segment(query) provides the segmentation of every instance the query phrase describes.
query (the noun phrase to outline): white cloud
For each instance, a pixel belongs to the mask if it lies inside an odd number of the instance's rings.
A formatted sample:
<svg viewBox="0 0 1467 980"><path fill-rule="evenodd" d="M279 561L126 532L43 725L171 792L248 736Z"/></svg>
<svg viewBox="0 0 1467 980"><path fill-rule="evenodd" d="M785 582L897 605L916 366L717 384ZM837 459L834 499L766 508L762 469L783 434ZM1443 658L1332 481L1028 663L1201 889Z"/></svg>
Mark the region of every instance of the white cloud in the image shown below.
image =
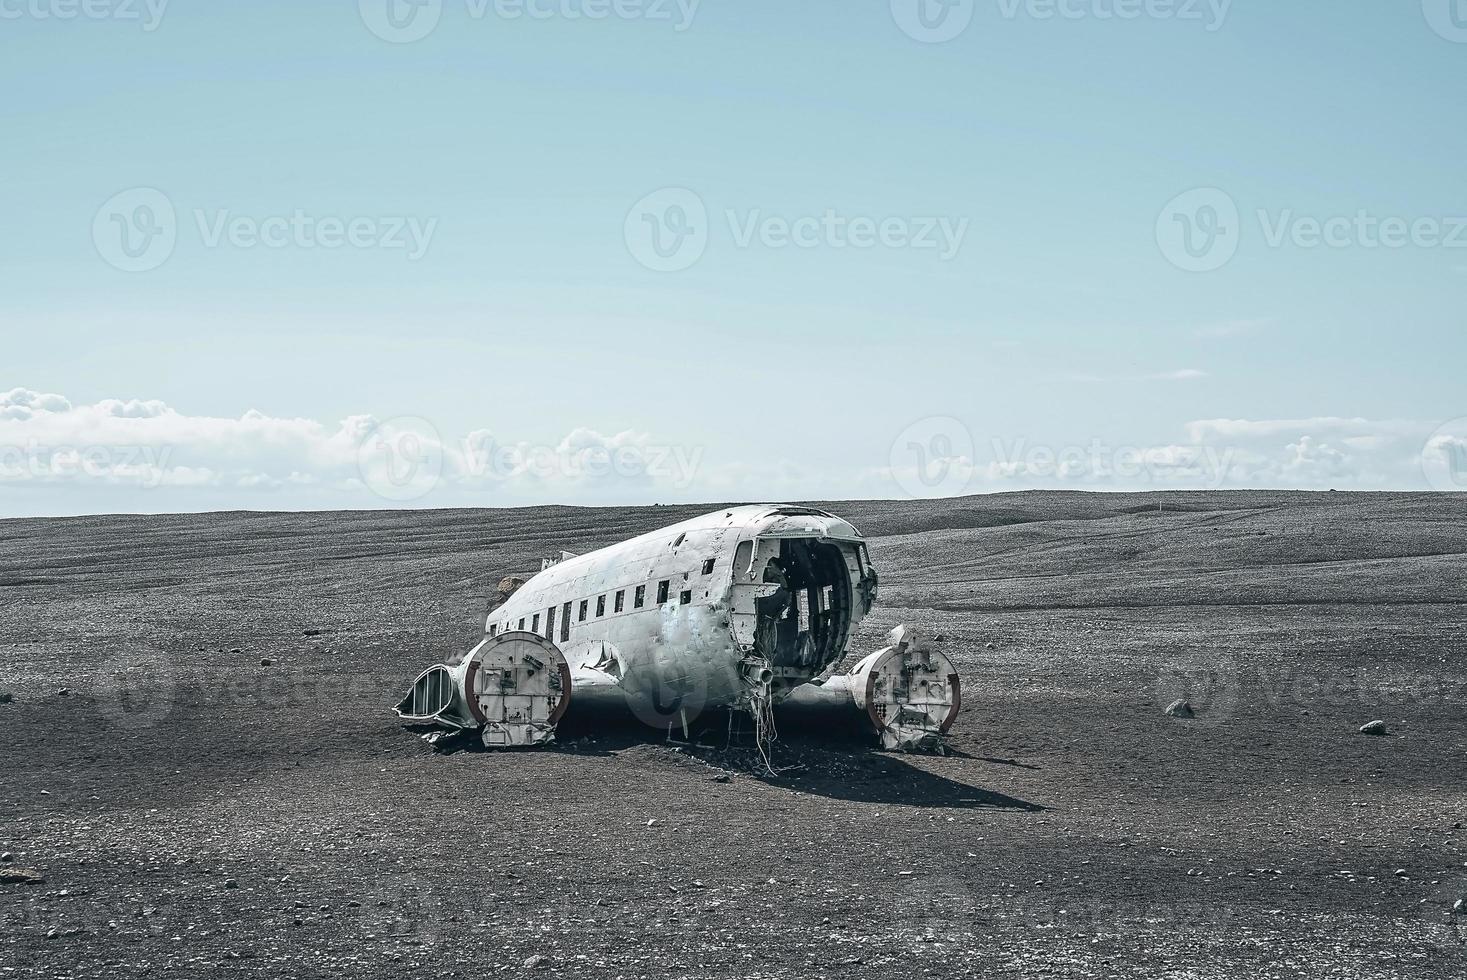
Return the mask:
<svg viewBox="0 0 1467 980"><path fill-rule="evenodd" d="M72 492L81 489L113 492L98 506L115 507L122 490L159 492L154 498L127 497L124 509L151 509L221 506L381 507L403 502L444 503L449 495L456 504L520 502L653 495L690 486L702 461L702 448L660 444L648 434L630 431L609 435L578 427L556 443L501 442L482 429L459 441L422 419L378 420L368 415L352 416L330 426L310 419L274 417L252 409L235 418L186 415L158 400L105 400L79 406L60 395L17 389L0 395L0 487Z"/></svg>
<svg viewBox="0 0 1467 980"><path fill-rule="evenodd" d="M660 441L653 434L629 430L609 435L582 426L549 443L504 439L483 428L460 438L423 420L350 416L334 424L247 411L235 418L187 415L157 400L106 400L78 405L62 395L19 389L0 394L0 514L233 509L365 509L395 506L500 506L545 503L606 504L740 499L838 499L1052 488L1112 490L1248 488L1467 489L1467 419L1448 423L1330 417L1287 419L1203 419L1184 424L1178 439L1123 446L1083 436L1065 443L1006 436L981 440L959 429L931 447L882 446L883 464L857 458L842 466L777 458L705 459L705 447Z"/></svg>

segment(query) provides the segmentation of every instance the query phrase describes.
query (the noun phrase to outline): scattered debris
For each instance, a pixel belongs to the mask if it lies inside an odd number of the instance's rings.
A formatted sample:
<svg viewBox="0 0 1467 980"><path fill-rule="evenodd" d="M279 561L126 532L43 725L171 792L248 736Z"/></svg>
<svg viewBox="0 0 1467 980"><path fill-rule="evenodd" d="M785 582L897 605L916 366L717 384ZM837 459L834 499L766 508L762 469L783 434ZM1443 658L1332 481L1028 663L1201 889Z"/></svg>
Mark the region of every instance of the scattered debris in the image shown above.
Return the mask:
<svg viewBox="0 0 1467 980"><path fill-rule="evenodd" d="M30 869L12 868L0 868L0 884L43 884L46 879L41 873Z"/></svg>
<svg viewBox="0 0 1467 980"><path fill-rule="evenodd" d="M1382 737L1388 735L1388 730L1386 724L1383 720L1374 720L1362 726L1359 730L1361 734L1377 737Z"/></svg>
<svg viewBox="0 0 1467 980"><path fill-rule="evenodd" d="M1178 699L1170 704L1164 711L1167 716L1179 718L1192 718L1196 716L1193 707L1190 702L1184 699Z"/></svg>

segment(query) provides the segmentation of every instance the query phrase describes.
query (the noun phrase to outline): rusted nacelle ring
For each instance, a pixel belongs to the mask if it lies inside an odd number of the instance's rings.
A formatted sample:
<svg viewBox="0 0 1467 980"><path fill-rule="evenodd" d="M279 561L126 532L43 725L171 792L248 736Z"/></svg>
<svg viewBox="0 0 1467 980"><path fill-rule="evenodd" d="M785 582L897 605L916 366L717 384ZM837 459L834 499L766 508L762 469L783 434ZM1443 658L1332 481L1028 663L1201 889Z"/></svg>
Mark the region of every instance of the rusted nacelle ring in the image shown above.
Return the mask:
<svg viewBox="0 0 1467 980"><path fill-rule="evenodd" d="M915 644L899 643L874 653L852 671L852 694L858 707L864 711L887 748L920 749L934 747L940 736L953 726L961 707L961 682L946 655L928 648L917 648Z"/></svg>

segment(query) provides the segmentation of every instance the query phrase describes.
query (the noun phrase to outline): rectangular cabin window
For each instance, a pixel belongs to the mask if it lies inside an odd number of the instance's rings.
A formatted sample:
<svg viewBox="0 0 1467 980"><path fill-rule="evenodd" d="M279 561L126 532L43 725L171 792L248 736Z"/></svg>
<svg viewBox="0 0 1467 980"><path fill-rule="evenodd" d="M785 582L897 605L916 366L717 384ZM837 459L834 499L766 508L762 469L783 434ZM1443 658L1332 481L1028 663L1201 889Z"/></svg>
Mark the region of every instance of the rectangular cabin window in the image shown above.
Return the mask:
<svg viewBox="0 0 1467 980"><path fill-rule="evenodd" d="M579 604L578 615L578 621L584 622L587 619L589 600L581 600Z"/></svg>
<svg viewBox="0 0 1467 980"><path fill-rule="evenodd" d="M703 562L702 573L704 575L708 575L713 572L715 564L715 559L709 558Z"/></svg>
<svg viewBox="0 0 1467 980"><path fill-rule="evenodd" d="M491 624L489 627L488 634L490 638L496 637L498 630L498 624Z"/></svg>
<svg viewBox="0 0 1467 980"><path fill-rule="evenodd" d="M523 617L518 620L518 630L522 632L525 628L525 620Z"/></svg>
<svg viewBox="0 0 1467 980"><path fill-rule="evenodd" d="M660 605L668 602L670 582L669 580L663 580L658 583L657 602Z"/></svg>
<svg viewBox="0 0 1467 980"><path fill-rule="evenodd" d="M625 590L620 590L615 594L614 603L614 612L618 613L622 612L624 608Z"/></svg>
<svg viewBox="0 0 1467 980"><path fill-rule="evenodd" d="M547 610L546 617L546 627L545 636L547 639L554 640L555 628L555 616L556 610L553 605Z"/></svg>
<svg viewBox="0 0 1467 980"><path fill-rule="evenodd" d="M692 602L692 590L685 590L680 593L680 603L686 605Z"/></svg>
<svg viewBox="0 0 1467 980"><path fill-rule="evenodd" d="M606 595L602 595L597 598L596 616L600 617L605 615L606 601Z"/></svg>
<svg viewBox="0 0 1467 980"><path fill-rule="evenodd" d="M569 638L569 634L572 610L572 603L568 601L563 604L562 608L560 638L561 642L567 642Z"/></svg>
<svg viewBox="0 0 1467 980"><path fill-rule="evenodd" d="M532 618L532 624L531 631L538 634L540 627L540 620L541 618L539 614L534 614Z"/></svg>
<svg viewBox="0 0 1467 980"><path fill-rule="evenodd" d="M646 585L640 585L635 588L633 605L635 609L644 607L645 603Z"/></svg>

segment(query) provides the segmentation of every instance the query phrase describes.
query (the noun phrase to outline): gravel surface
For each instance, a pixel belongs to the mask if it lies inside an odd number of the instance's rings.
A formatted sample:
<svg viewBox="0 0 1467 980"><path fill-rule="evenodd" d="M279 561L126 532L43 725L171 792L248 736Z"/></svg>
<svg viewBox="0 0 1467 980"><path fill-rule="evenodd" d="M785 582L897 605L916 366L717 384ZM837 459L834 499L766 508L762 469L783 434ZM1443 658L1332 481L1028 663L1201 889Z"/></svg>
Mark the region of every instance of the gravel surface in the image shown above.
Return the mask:
<svg viewBox="0 0 1467 980"><path fill-rule="evenodd" d="M555 749L517 753L436 752L398 727L389 709L420 669L475 642L486 600L502 576L535 570L542 555L605 545L711 507L101 517L0 522L0 922L0 976L723 977L853 976L1460 977L1467 973L1467 916L1451 912L1467 886L1467 671L1461 638L1467 615L1467 498L1457 495L1252 493L1027 494L940 501L827 504L867 533L883 595L850 649L865 654L898 621L941 635L965 682L951 757L906 757L788 731L776 747L777 778L760 776L748 748L670 745L650 731L572 729ZM1185 698L1193 718L1164 713Z"/></svg>

